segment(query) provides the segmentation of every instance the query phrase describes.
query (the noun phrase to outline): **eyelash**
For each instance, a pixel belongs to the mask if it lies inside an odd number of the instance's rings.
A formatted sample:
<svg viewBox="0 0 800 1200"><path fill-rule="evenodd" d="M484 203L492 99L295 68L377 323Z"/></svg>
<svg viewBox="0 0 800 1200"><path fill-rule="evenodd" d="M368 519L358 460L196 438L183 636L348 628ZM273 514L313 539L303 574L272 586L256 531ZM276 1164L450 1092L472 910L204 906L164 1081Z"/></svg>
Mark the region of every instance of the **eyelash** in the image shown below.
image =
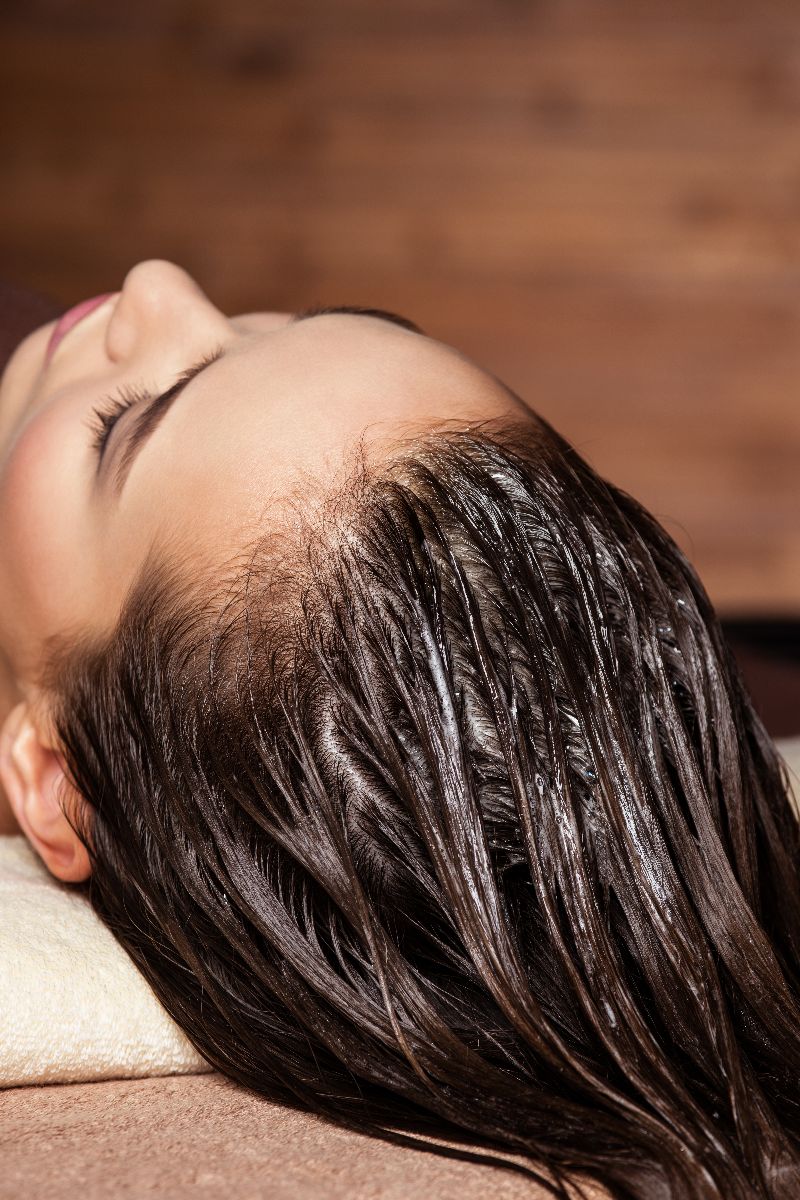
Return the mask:
<svg viewBox="0 0 800 1200"><path fill-rule="evenodd" d="M106 398L93 408L89 422L92 449L97 455L101 454L116 423L127 410L150 399L150 393L134 386L125 385L114 394Z"/></svg>

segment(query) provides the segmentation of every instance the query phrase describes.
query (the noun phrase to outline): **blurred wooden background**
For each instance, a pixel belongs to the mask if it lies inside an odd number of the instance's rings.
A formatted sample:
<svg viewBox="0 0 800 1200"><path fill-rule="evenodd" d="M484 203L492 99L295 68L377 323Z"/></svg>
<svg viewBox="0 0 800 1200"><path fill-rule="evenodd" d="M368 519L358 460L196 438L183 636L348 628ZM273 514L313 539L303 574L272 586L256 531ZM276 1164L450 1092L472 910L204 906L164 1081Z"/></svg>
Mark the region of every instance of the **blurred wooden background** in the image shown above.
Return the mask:
<svg viewBox="0 0 800 1200"><path fill-rule="evenodd" d="M0 12L0 277L46 291L66 304L120 285L126 269L141 257L164 256L185 265L226 311L293 308L314 302L377 304L406 314L495 371L578 445L595 466L643 500L690 552L721 611L800 614L800 4L795 0L650 0L283 0L140 0L130 5L62 0L4 0Z"/></svg>

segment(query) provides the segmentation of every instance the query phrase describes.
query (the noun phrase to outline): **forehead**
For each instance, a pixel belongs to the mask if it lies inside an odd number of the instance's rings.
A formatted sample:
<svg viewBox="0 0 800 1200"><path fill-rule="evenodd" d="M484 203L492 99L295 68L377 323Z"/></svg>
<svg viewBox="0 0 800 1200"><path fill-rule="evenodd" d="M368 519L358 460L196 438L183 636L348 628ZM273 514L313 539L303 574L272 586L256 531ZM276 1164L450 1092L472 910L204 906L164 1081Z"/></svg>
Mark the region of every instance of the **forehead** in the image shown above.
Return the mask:
<svg viewBox="0 0 800 1200"><path fill-rule="evenodd" d="M332 314L273 331L243 335L226 350L224 356L186 389L142 456L142 485L149 493L157 484L164 495L186 488L231 507L253 490L260 496L290 487L299 474L319 474L321 479L339 466L345 453L362 434L376 441L402 432L405 425L423 427L437 420L477 420L511 409L510 395L495 379L450 346L376 319Z"/></svg>
<svg viewBox="0 0 800 1200"><path fill-rule="evenodd" d="M514 403L499 383L450 346L372 318L336 314L321 316L273 331L245 333L226 349L224 356L187 387L143 451L131 474L122 505L131 520L148 512L166 538L172 529L183 534L196 525L199 538L229 536L236 527L253 526L267 509L307 478L323 483L335 475L349 449L363 436L371 444L445 420L477 420L509 411Z"/></svg>

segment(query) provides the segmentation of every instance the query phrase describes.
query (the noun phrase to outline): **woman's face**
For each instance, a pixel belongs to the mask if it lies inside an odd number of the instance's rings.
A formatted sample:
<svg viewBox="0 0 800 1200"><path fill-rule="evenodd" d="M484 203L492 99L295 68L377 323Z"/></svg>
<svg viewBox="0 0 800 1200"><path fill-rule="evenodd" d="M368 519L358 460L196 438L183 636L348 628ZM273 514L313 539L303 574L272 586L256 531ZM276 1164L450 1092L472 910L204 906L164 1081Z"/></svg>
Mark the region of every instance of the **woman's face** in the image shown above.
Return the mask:
<svg viewBox="0 0 800 1200"><path fill-rule="evenodd" d="M469 420L520 413L520 404L499 382L449 346L380 318L355 314L323 314L296 321L285 312L224 316L181 268L156 259L133 267L121 287L71 327L47 355L56 322L35 331L16 350L0 382L0 706L25 695L41 664L48 637L68 633L102 634L110 630L151 546L193 548L210 564L227 559L249 531L269 520L270 507L297 485L305 471L324 481L334 475L345 453L363 433L368 442L444 419ZM101 461L93 440L93 410L121 390L138 396L110 433ZM134 450L131 435L152 398L164 394L186 371L194 374Z"/></svg>

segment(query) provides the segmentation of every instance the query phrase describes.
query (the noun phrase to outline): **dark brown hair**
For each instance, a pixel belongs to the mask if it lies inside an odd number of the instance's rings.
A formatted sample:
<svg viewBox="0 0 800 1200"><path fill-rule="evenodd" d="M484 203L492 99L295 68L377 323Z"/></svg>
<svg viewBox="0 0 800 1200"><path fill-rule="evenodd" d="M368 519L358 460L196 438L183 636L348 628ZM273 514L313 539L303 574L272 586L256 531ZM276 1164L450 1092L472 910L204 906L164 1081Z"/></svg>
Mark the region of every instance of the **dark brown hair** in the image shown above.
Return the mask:
<svg viewBox="0 0 800 1200"><path fill-rule="evenodd" d="M91 852L88 898L198 1050L220 1071L261 1094L322 1113L357 1130L436 1149L413 1133L439 1133L441 1151L523 1169L561 1197L578 1178L600 1180L614 1197L771 1198L800 1195L799 824L790 806L786 771L751 705L706 594L679 548L639 503L601 479L547 423L531 420L432 430L377 466L363 463L302 529L283 541L266 538L206 600L172 564L144 574L110 639L53 660L54 717L71 780L87 802L77 825Z"/></svg>

